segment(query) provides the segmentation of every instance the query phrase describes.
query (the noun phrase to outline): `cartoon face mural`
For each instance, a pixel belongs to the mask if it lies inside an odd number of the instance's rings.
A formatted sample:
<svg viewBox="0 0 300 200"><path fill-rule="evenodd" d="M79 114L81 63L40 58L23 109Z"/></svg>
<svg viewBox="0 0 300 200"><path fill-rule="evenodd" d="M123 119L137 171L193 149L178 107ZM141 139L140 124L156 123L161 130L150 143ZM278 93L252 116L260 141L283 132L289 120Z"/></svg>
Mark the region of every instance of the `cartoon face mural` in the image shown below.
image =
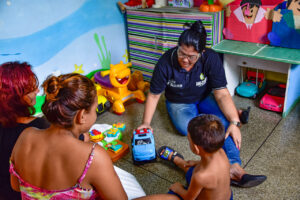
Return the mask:
<svg viewBox="0 0 300 200"><path fill-rule="evenodd" d="M256 16L260 6L261 6L261 1L259 0L242 0L240 4L245 21L248 24L253 24L255 20Z"/></svg>
<svg viewBox="0 0 300 200"><path fill-rule="evenodd" d="M288 3L288 9L293 11L293 15L297 15L300 16L300 0L289 0Z"/></svg>
<svg viewBox="0 0 300 200"><path fill-rule="evenodd" d="M249 24L253 24L258 11L258 7L257 6L252 4L253 5L246 4L248 5L244 5L242 8L244 18L246 23Z"/></svg>

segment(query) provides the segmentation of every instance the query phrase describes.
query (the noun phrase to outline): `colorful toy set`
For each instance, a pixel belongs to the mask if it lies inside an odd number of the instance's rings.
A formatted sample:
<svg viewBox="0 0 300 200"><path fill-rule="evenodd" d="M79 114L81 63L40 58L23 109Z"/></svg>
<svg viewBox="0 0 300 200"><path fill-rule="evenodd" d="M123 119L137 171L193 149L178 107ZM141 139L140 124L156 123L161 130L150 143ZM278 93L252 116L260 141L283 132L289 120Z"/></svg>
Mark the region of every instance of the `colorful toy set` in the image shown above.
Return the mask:
<svg viewBox="0 0 300 200"><path fill-rule="evenodd" d="M149 129L138 129L133 131L132 140L132 153L133 163L136 164L142 164L148 162L150 162L156 160L156 154L154 137L152 131Z"/></svg>
<svg viewBox="0 0 300 200"><path fill-rule="evenodd" d="M118 124L113 124L113 127L119 129L121 132L125 131L126 126L125 125L124 123L116 123Z"/></svg>
<svg viewBox="0 0 300 200"><path fill-rule="evenodd" d="M235 92L240 96L244 97L251 98L255 99L260 92L264 89L266 85L266 81L263 73L256 72L252 71L247 71L247 77L246 81L241 83L236 89Z"/></svg>
<svg viewBox="0 0 300 200"><path fill-rule="evenodd" d="M113 126L105 124L97 124L93 125L89 132L90 139L91 141L96 143L103 147L107 151L111 158L113 162L117 161L118 160L129 152L129 148L127 144L121 141L122 137L122 132L120 132L125 130L125 124L121 123L116 123L118 124L113 124Z"/></svg>
<svg viewBox="0 0 300 200"><path fill-rule="evenodd" d="M100 71L96 73L94 77L94 81L99 85L97 88L97 95L101 95L107 98L112 104L112 108L113 112L120 115L125 112L124 103L131 99L136 99L138 103L143 103L146 98L142 90L136 89L138 90L132 91L128 90L127 86L130 81L131 77L131 73L129 68L131 65L131 63L124 64L122 61L118 64L114 65L110 64L110 70Z"/></svg>

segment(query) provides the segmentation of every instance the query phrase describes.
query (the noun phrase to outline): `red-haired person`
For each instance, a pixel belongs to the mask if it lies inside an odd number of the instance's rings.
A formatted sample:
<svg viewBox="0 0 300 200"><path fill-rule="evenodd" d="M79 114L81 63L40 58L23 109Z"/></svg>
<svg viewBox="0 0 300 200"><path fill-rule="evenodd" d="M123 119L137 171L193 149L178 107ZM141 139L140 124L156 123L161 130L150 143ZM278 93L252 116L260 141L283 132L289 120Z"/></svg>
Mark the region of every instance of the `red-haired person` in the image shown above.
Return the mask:
<svg viewBox="0 0 300 200"><path fill-rule="evenodd" d="M38 80L36 76L32 71L30 65L26 63L14 62L8 62L0 65L0 200L22 199L20 193L13 190L10 185L9 160L12 150L21 132L28 127L36 127L41 129L49 127L48 123L45 119L33 117L35 111L33 106L36 102L36 96L39 91L38 88Z"/></svg>

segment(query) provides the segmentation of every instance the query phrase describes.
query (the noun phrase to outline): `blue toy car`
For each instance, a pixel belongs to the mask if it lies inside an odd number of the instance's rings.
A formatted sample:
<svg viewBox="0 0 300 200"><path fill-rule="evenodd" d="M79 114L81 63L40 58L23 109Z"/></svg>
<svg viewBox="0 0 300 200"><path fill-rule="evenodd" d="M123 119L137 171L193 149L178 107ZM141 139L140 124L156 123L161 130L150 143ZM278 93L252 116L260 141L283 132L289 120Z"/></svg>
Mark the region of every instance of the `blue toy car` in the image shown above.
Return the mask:
<svg viewBox="0 0 300 200"><path fill-rule="evenodd" d="M138 130L134 130L132 137L132 153L133 163L136 164L141 164L155 160L156 160L156 154L154 137L152 131L149 129L136 129Z"/></svg>
<svg viewBox="0 0 300 200"><path fill-rule="evenodd" d="M248 71L247 74L247 80L244 82L243 82L237 87L235 92L240 96L244 97L251 98L255 99L260 92L266 87L266 82L264 79L264 75L265 74L256 72L250 71Z"/></svg>

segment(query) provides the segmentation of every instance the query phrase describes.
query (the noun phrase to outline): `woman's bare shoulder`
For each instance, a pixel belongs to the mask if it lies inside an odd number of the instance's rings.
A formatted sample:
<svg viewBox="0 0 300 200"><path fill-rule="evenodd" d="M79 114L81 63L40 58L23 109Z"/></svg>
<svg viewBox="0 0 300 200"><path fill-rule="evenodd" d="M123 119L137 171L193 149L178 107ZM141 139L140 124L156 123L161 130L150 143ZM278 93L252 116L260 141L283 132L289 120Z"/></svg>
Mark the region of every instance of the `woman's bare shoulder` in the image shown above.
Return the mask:
<svg viewBox="0 0 300 200"><path fill-rule="evenodd" d="M42 130L39 129L34 127L29 127L25 129L24 129L18 138L18 139L15 145L18 145L18 143L25 143L30 142L35 138L35 134L36 135L42 131Z"/></svg>
<svg viewBox="0 0 300 200"><path fill-rule="evenodd" d="M113 168L113 164L111 159L109 155L105 149L99 145L96 144L95 147L94 151L94 155L93 160L91 165L90 170L91 171L95 170L99 172L99 169L103 169L105 171L109 171L109 169Z"/></svg>

